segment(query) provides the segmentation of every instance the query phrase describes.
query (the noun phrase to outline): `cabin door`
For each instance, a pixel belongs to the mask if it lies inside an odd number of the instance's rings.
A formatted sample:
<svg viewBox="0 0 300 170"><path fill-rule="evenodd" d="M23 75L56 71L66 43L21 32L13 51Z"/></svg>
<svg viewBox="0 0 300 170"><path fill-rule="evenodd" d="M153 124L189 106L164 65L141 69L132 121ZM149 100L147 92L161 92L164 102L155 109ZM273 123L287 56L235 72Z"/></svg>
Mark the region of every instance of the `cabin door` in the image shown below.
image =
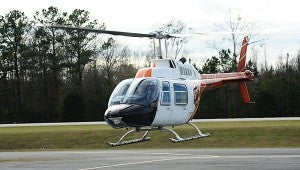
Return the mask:
<svg viewBox="0 0 300 170"><path fill-rule="evenodd" d="M170 82L168 81L162 81L162 85L160 97L158 103L157 112L154 120L153 125L158 126L166 126L171 125L171 120L173 108L172 110L172 104L173 98L171 94L171 89Z"/></svg>

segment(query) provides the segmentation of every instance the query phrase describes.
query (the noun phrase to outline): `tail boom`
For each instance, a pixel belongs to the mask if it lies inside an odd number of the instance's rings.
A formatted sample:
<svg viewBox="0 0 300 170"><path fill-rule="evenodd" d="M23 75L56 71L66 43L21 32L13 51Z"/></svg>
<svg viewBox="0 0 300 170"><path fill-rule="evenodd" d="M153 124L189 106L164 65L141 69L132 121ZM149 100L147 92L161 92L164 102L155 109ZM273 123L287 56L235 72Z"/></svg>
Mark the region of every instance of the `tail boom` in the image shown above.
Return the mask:
<svg viewBox="0 0 300 170"><path fill-rule="evenodd" d="M201 85L203 87L203 91L212 89L217 88L225 84L235 82L240 82L249 81L253 80L254 76L252 72L248 70L243 71L245 72L236 72L228 73L210 74L202 74L201 77L202 82Z"/></svg>
<svg viewBox="0 0 300 170"><path fill-rule="evenodd" d="M224 73L216 74L202 74L201 76L202 80L201 85L201 92L212 89L217 88L229 83L237 82L241 93L241 95L244 101L244 103L251 103L251 102L246 84L246 81L250 81L253 80L254 76L252 72L248 70L246 70L243 72Z"/></svg>

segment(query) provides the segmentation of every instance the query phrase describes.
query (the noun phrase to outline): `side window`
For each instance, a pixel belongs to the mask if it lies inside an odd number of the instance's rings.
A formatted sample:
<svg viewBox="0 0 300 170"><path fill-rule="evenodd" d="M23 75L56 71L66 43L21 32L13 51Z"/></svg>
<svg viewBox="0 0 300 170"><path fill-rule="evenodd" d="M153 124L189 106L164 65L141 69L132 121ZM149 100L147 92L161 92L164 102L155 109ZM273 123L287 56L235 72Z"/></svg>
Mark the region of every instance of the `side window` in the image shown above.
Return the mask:
<svg viewBox="0 0 300 170"><path fill-rule="evenodd" d="M185 85L181 84L174 84L174 92L175 104L180 105L186 105L188 102L188 96L187 87Z"/></svg>
<svg viewBox="0 0 300 170"><path fill-rule="evenodd" d="M167 82L163 81L162 84L162 92L161 105L170 105L170 87L169 82Z"/></svg>

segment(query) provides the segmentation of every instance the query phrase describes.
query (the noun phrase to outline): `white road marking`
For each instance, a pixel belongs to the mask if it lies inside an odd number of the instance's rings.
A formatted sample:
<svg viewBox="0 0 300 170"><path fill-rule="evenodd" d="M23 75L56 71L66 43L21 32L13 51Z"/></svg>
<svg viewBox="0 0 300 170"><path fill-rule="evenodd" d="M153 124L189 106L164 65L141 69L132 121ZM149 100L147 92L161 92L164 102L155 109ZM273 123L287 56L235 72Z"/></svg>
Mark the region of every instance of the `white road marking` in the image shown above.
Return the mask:
<svg viewBox="0 0 300 170"><path fill-rule="evenodd" d="M223 158L300 158L300 155L226 155L222 156L218 156L218 157Z"/></svg>
<svg viewBox="0 0 300 170"><path fill-rule="evenodd" d="M85 168L79 170L93 170L98 169L109 168L125 166L143 164L158 162L161 162L179 160L198 159L218 158L300 158L300 155L225 155L221 156L213 155L201 155L191 156L191 154L181 154L163 153L142 153L145 154L167 155L174 156L188 156L183 158L178 157L161 159L154 160L150 160L138 162L124 163L119 164L107 165L97 167Z"/></svg>
<svg viewBox="0 0 300 170"><path fill-rule="evenodd" d="M126 163L110 165L101 166L97 167L87 168L79 169L82 170L91 170L107 168L118 167L123 166L134 165L150 163L159 162L171 161L178 160L196 159L198 159L212 158L216 158L219 156L207 155L203 156L199 155L199 156L188 157L182 158L168 158L164 159L152 160L137 162Z"/></svg>

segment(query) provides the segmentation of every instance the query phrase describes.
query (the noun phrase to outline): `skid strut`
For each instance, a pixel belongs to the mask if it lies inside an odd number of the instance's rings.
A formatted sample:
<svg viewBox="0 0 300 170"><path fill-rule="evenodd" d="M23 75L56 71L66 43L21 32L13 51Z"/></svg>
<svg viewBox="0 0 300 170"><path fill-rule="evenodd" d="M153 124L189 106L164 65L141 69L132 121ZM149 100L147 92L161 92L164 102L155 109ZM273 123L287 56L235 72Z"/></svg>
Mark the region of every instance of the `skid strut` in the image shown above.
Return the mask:
<svg viewBox="0 0 300 170"><path fill-rule="evenodd" d="M184 138L180 137L174 130L163 127L162 129L166 130L174 134L176 138L177 139L171 138L168 139L175 143L180 142L187 141L200 138L209 137L210 135L209 133L203 134L197 126L190 122L188 123L186 123L192 126L197 132L197 135L192 136Z"/></svg>
<svg viewBox="0 0 300 170"><path fill-rule="evenodd" d="M138 129L134 129L132 130L131 130L127 132L121 137L119 141L115 143L109 142L108 141L108 145L113 146L118 146L125 145L129 144L142 142L147 141L151 140L149 139L151 138L146 135L150 132L148 131L146 131L142 137L138 139L128 140L123 140L126 136L130 134L130 133L137 132L140 130Z"/></svg>
<svg viewBox="0 0 300 170"><path fill-rule="evenodd" d="M180 142L187 141L200 138L204 138L210 136L210 134L209 133L203 134L197 126L190 122L187 124L193 127L197 132L197 134L196 135L184 138L183 138L173 130L168 128L162 127L155 127L143 129L141 128L136 128L127 132L120 138L118 142L112 143L114 142L108 142L108 145L113 146L111 147L137 143L147 141L151 140L150 139L150 137L146 135L148 135L149 131L156 130L166 130L170 132L175 135L175 139L173 138L169 138L169 140L175 143ZM124 140L125 137L134 132L139 132L141 131L146 131L141 138L129 140Z"/></svg>

